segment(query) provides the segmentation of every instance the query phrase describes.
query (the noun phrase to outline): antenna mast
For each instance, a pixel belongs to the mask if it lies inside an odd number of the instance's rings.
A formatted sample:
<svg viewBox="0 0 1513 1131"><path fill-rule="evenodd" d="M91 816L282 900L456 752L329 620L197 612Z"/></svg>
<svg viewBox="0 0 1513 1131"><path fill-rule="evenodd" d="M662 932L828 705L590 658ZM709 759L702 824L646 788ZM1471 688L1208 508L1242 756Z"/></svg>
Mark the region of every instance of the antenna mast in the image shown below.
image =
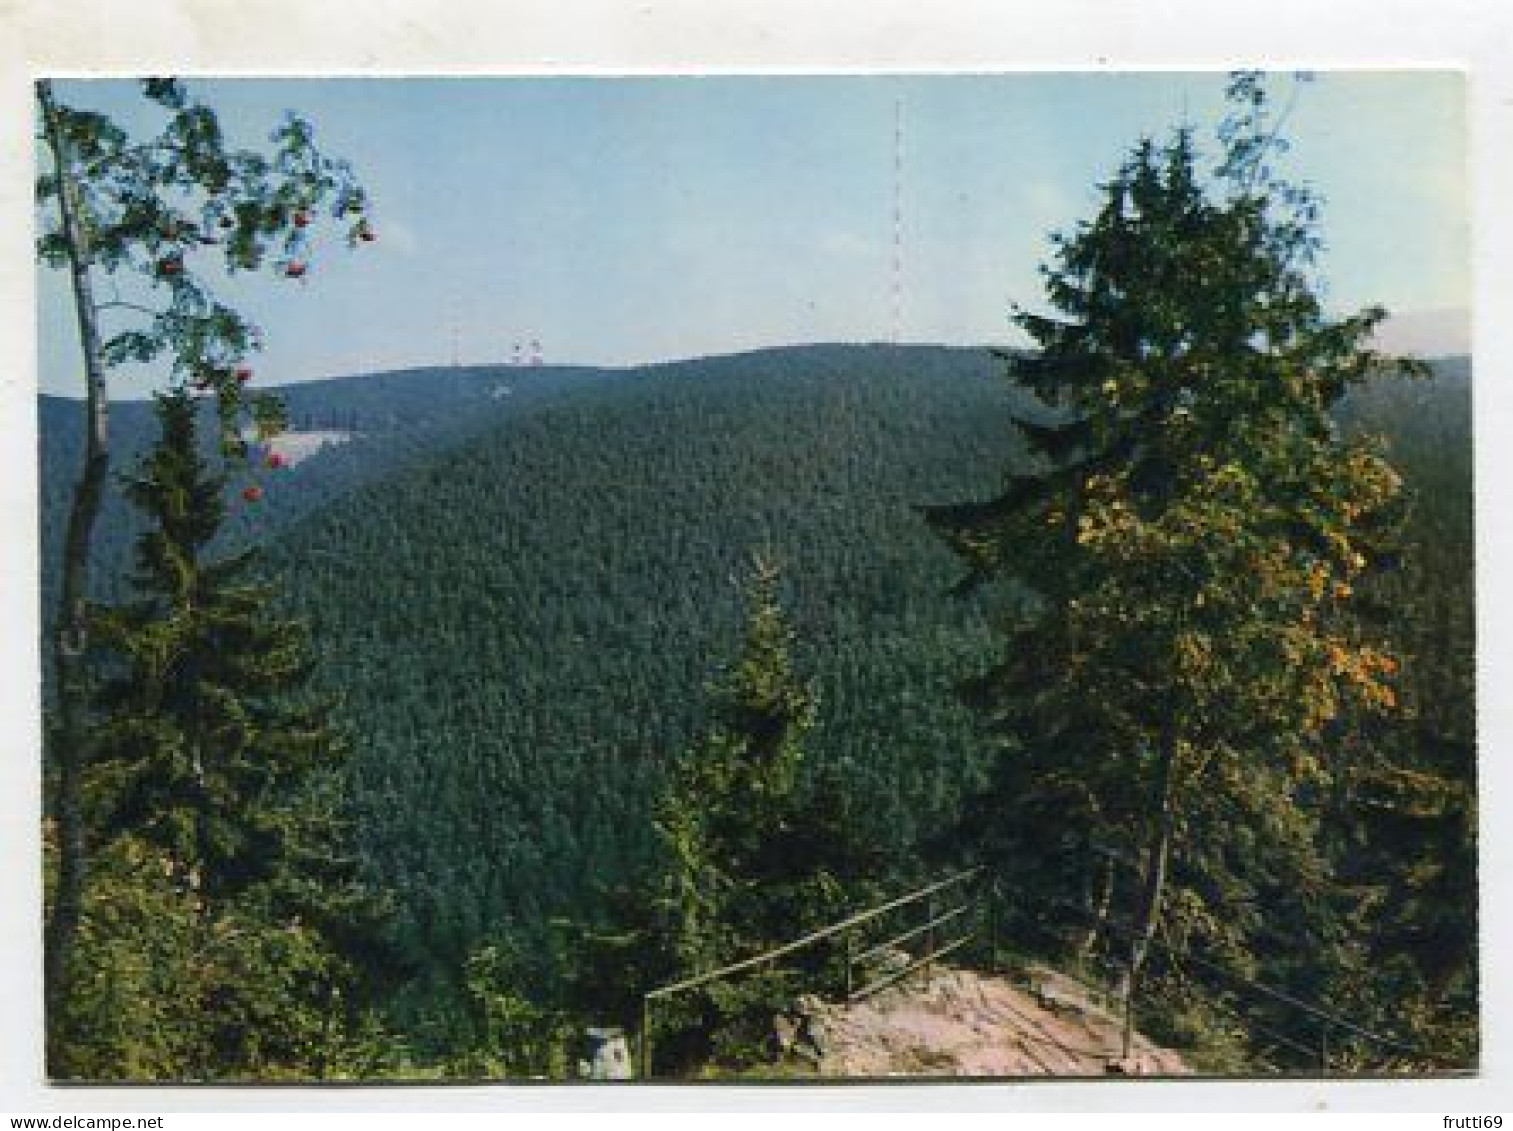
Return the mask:
<svg viewBox="0 0 1513 1131"><path fill-rule="evenodd" d="M449 320L449 330L451 353L451 364L454 368L460 366L460 342L461 338L460 311L460 301L457 294L454 290L449 296L448 308Z"/></svg>
<svg viewBox="0 0 1513 1131"><path fill-rule="evenodd" d="M900 343L902 333L903 297L903 188L902 183L904 155L904 99L900 96L895 101L893 184L893 214L891 290L891 339L894 344Z"/></svg>

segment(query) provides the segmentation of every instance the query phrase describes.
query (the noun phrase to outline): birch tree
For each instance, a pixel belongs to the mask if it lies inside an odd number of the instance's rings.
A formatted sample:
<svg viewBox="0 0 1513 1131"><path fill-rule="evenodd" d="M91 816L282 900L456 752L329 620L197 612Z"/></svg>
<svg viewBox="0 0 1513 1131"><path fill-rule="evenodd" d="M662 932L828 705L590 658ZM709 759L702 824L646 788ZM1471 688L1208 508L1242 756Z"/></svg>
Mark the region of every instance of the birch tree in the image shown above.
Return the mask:
<svg viewBox="0 0 1513 1131"><path fill-rule="evenodd" d="M89 848L79 792L91 745L89 613L91 542L110 468L111 372L128 363L159 363L168 386L200 393L214 402L223 452L234 459L246 455L248 429L270 436L283 425L278 399L251 391L250 357L261 345L258 329L215 293L228 273L264 270L295 284L311 271L314 236L321 227L338 227L351 245L373 240L363 192L346 164L321 152L308 123L291 113L272 131L266 152L235 148L226 141L217 112L175 79L147 79L140 87L158 130L139 137L103 112L65 104L51 79L36 83L41 163L36 192L41 215L38 254L46 265L68 271L78 328L84 389L85 449L65 530L59 597L49 623L54 692L46 735L52 833L56 838L58 868L46 925L45 990L50 1016L59 1016L68 961L77 931Z"/></svg>

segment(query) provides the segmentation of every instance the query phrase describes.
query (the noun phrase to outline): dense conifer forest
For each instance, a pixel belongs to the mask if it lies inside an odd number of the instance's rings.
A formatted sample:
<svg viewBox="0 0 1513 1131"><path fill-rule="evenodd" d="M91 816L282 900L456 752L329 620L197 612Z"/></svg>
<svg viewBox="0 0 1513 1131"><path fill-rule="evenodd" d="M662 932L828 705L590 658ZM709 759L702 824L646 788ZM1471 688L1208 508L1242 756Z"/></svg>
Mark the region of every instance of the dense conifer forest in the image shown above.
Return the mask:
<svg viewBox="0 0 1513 1131"><path fill-rule="evenodd" d="M646 866L655 852L653 814L669 768L707 724L709 686L740 647L745 566L754 552L779 563L798 667L814 681L816 708L804 777L875 852L871 879L884 888L917 878L963 852L950 838L957 817L988 778L989 751L955 689L994 657L987 617L1003 593L952 594L962 570L919 515L930 504L991 495L1007 468L1024 464L1004 415L1024 403L989 350L832 345L783 349L618 372L448 371L356 378L288 391L295 426L355 423L364 437L287 470L256 509L235 498L229 544L263 541L262 567L312 633L320 677L352 739L350 784L360 856L370 880L395 898L387 932L401 970L392 1019L419 1062L452 1055L474 1032L463 971L482 947L507 947L516 977L549 1003L560 995L560 922L614 924L614 890ZM1340 414L1345 430L1383 435L1413 494L1410 547L1396 598L1418 643L1411 671L1426 713L1467 744L1471 684L1469 366L1451 358L1424 381L1382 377L1353 395ZM67 445L44 403L44 452L66 461ZM537 383L538 395L510 402L489 394L503 380ZM1443 939L1451 966L1468 962L1466 924ZM130 530L118 516L106 542L125 547ZM419 421L404 397L430 407ZM1397 840L1376 847L1392 859Z"/></svg>

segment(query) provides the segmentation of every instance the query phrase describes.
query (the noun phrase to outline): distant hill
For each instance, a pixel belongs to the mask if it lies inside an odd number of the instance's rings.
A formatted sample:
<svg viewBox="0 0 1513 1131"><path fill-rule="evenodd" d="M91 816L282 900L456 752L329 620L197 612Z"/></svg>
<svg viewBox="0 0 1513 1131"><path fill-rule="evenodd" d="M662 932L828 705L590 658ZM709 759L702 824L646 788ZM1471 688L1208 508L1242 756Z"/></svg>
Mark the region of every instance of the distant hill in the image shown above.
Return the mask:
<svg viewBox="0 0 1513 1131"><path fill-rule="evenodd" d="M1379 327L1373 344L1383 351L1426 358L1444 358L1469 354L1471 347L1471 312L1463 307L1415 311L1393 314Z"/></svg>
<svg viewBox="0 0 1513 1131"><path fill-rule="evenodd" d="M234 504L227 528L227 545L264 540L287 524L427 451L456 441L496 418L573 390L635 377L635 372L583 367L490 366L425 368L351 376L278 388L297 434L336 432L352 435L353 443L303 452L297 468L260 476L267 494L255 508ZM43 394L38 401L44 612L50 611L68 501L82 458L84 416L79 400ZM94 593L115 600L122 595L121 581L130 565L134 518L112 482L96 534ZM110 417L113 473L128 473L151 442L155 427L150 401L113 402ZM228 492L234 499L241 486L236 483Z"/></svg>
<svg viewBox="0 0 1513 1131"><path fill-rule="evenodd" d="M703 690L737 647L741 563L754 550L770 552L786 565L802 663L818 684L821 708L814 753L836 807L850 813L903 877L919 866L922 843L951 822L981 778L990 753L952 688L988 661L994 646L983 606L948 597L959 564L925 529L916 507L991 494L1020 451L1005 417L1018 398L988 351L924 347L838 346L783 349L651 367L641 381L584 389L511 416L356 492L289 531L272 550L297 604L317 624L331 684L347 699L359 742L359 787L370 858L401 893L416 950L457 954L485 931L526 929L553 916L587 911L646 849L648 800L667 761L685 747L702 722ZM1354 400L1351 427L1468 429L1466 368L1447 366L1443 382L1380 384ZM1448 451L1467 451L1463 431Z"/></svg>

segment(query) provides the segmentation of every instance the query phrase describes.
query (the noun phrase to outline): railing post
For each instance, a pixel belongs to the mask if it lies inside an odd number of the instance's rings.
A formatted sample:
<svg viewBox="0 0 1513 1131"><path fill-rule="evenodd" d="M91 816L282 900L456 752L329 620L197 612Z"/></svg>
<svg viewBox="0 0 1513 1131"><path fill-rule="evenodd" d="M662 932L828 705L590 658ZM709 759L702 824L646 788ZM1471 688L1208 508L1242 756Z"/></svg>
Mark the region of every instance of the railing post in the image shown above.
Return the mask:
<svg viewBox="0 0 1513 1131"><path fill-rule="evenodd" d="M651 1079L652 1054L651 1009L651 999L649 995L643 995L640 1040L641 1079Z"/></svg>
<svg viewBox="0 0 1513 1131"><path fill-rule="evenodd" d="M845 1001L849 1004L853 991L853 966L854 944L853 932L848 929L843 932L844 954L844 983Z"/></svg>
<svg viewBox="0 0 1513 1131"><path fill-rule="evenodd" d="M1128 971L1124 1008L1124 1018L1122 1038L1122 1059L1128 1061L1133 1054L1134 1014L1137 979L1137 974L1132 962Z"/></svg>
<svg viewBox="0 0 1513 1131"><path fill-rule="evenodd" d="M924 971L927 983L932 974L935 945L935 929L933 924L936 916L936 898L933 892L927 897L926 906L927 929L925 935L925 956Z"/></svg>
<svg viewBox="0 0 1513 1131"><path fill-rule="evenodd" d="M1329 1071L1329 1025L1327 1021L1322 1024L1320 1031L1319 1065L1321 1073L1327 1075Z"/></svg>
<svg viewBox="0 0 1513 1131"><path fill-rule="evenodd" d="M986 888L988 927L988 974L996 975L998 970L998 882L996 876Z"/></svg>

